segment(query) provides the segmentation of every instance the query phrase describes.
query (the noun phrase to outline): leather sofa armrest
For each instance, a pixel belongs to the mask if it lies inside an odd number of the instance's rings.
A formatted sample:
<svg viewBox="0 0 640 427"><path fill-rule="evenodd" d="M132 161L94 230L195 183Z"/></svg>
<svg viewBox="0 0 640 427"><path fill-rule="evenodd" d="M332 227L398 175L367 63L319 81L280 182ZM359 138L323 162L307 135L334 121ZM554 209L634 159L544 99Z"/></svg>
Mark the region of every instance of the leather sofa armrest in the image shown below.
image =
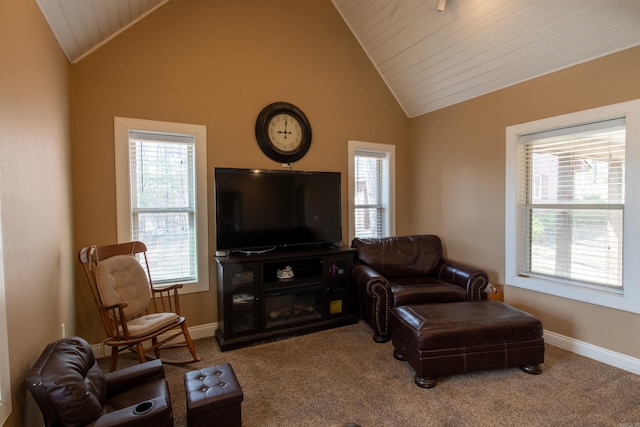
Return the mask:
<svg viewBox="0 0 640 427"><path fill-rule="evenodd" d="M363 289L369 294L373 294L376 285L380 285L389 288L390 286L387 279L367 264L355 264L352 272L352 276L359 289Z"/></svg>
<svg viewBox="0 0 640 427"><path fill-rule="evenodd" d="M164 368L160 359L150 361L132 366L126 368L105 374L106 385L107 389L107 397L113 396L131 388L135 384L141 384L151 380L165 378Z"/></svg>
<svg viewBox="0 0 640 427"><path fill-rule="evenodd" d="M372 329L374 333L372 338L377 342L387 342L390 338L390 329L389 316L392 294L390 285L387 279L367 264L356 264L352 271L352 277L357 287L362 316Z"/></svg>
<svg viewBox="0 0 640 427"><path fill-rule="evenodd" d="M462 263L441 259L436 268L435 274L438 279L455 284L465 289L467 294L466 299L469 301L480 301L487 298L486 289L489 283L489 279L486 272Z"/></svg>
<svg viewBox="0 0 640 427"><path fill-rule="evenodd" d="M113 411L102 415L91 424L92 427L120 427L148 425L151 426L164 426L173 425L172 416L172 408L165 395L138 404ZM148 402L152 402L151 406Z"/></svg>

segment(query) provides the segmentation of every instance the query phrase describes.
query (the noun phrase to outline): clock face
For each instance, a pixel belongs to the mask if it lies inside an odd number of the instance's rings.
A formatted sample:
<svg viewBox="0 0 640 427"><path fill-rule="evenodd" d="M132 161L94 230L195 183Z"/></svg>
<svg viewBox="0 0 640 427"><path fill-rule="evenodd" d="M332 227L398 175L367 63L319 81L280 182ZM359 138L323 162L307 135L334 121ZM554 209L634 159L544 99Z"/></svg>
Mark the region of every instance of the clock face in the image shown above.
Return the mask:
<svg viewBox="0 0 640 427"><path fill-rule="evenodd" d="M289 114L285 113L280 113L271 118L268 125L268 136L274 147L281 151L286 153L295 151L301 143L303 134L301 125L296 118Z"/></svg>
<svg viewBox="0 0 640 427"><path fill-rule="evenodd" d="M312 136L310 124L304 113L294 105L286 102L276 102L265 107L258 116L255 127L256 139L261 150L270 158L278 162L289 163L299 160L306 154L310 147Z"/></svg>

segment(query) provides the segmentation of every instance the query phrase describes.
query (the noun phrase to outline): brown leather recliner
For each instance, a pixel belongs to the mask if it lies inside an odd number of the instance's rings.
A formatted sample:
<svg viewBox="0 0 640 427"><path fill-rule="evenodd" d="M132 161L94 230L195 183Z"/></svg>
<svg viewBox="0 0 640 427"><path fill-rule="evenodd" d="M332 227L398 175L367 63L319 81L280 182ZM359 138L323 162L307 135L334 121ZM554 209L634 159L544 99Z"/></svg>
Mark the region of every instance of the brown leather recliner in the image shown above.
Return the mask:
<svg viewBox="0 0 640 427"><path fill-rule="evenodd" d="M485 290L489 282L487 273L464 264L442 259L442 244L440 238L434 235L414 235L410 236L363 239L357 238L353 240L351 246L357 250L357 261L351 274L358 290L361 315L373 330L373 339L377 342L387 342L390 338L390 329L389 314L391 308L404 305L469 301L480 301L487 298Z"/></svg>
<svg viewBox="0 0 640 427"><path fill-rule="evenodd" d="M164 375L164 369L160 360L155 360L110 373L104 374L96 362L91 348L85 340L79 337L69 337L49 344L45 349L26 378L26 384L44 416L45 426L161 426L173 426L173 415L168 385Z"/></svg>

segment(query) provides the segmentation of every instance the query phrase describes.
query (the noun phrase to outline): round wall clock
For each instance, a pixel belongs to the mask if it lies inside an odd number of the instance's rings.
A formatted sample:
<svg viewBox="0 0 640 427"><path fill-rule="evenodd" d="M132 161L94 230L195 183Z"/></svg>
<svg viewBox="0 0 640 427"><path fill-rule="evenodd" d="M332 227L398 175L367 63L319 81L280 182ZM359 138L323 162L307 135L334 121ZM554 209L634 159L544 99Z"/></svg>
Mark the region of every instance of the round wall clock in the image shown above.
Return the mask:
<svg viewBox="0 0 640 427"><path fill-rule="evenodd" d="M308 152L311 142L312 136L310 124L305 115L299 108L292 104L285 102L276 102L265 107L260 113L256 121L255 131L258 144L262 151L272 160L283 163L290 163L301 159Z"/></svg>

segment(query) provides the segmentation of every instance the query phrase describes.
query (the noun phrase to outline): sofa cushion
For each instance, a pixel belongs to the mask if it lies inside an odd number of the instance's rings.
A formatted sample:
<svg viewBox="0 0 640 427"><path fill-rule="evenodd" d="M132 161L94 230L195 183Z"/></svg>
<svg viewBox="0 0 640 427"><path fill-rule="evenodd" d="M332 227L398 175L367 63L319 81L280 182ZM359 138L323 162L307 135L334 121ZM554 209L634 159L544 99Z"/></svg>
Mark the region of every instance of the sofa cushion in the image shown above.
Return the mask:
<svg viewBox="0 0 640 427"><path fill-rule="evenodd" d="M466 300L466 293L465 288L430 277L421 276L417 277L408 277L388 278L391 287L393 298L393 306L401 306L411 304L426 304L439 303L460 302Z"/></svg>
<svg viewBox="0 0 640 427"><path fill-rule="evenodd" d="M442 247L440 237L433 235L416 235L410 236L363 239L358 238L354 239L351 246L357 250L359 259L384 276L397 277L406 277L426 275L431 274L442 257Z"/></svg>

